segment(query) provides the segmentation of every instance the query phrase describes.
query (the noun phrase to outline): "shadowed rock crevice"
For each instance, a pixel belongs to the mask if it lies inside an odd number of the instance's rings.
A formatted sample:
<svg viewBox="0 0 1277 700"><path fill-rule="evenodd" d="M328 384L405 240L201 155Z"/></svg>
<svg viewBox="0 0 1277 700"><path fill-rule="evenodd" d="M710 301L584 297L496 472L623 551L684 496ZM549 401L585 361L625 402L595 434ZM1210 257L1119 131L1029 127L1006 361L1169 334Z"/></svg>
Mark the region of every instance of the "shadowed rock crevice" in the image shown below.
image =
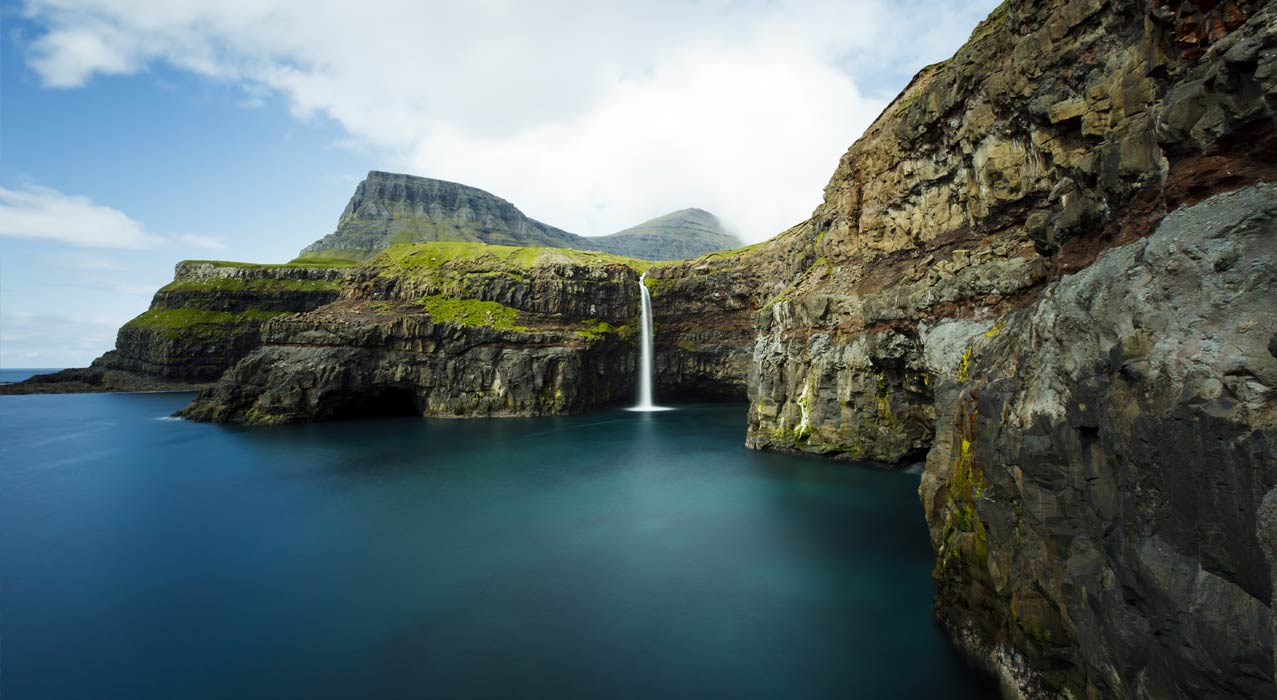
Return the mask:
<svg viewBox="0 0 1277 700"><path fill-rule="evenodd" d="M330 398L328 403L332 419L353 419L402 416L421 416L422 408L417 399L415 392L411 386L379 385L368 387L361 391L347 393Z"/></svg>

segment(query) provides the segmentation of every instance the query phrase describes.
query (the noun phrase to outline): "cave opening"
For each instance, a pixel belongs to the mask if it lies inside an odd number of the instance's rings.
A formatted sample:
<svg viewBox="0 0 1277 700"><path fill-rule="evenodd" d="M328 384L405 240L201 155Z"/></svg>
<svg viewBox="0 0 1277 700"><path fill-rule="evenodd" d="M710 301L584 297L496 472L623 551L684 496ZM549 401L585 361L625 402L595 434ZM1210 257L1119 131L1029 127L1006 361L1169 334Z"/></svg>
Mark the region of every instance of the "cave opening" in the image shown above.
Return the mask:
<svg viewBox="0 0 1277 700"><path fill-rule="evenodd" d="M365 391L350 394L333 404L332 417L338 419L351 419L422 415L422 409L418 404L415 392L409 387L389 385L372 386Z"/></svg>

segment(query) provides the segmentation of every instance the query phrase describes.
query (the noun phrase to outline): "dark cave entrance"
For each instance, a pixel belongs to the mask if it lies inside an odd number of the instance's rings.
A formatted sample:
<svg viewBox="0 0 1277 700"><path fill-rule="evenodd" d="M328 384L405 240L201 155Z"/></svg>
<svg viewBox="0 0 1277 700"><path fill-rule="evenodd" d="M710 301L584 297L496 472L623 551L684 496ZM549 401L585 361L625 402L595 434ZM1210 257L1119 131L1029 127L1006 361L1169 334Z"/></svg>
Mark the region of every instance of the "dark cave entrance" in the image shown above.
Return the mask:
<svg viewBox="0 0 1277 700"><path fill-rule="evenodd" d="M415 392L411 388L400 386L373 386L362 392L348 394L340 400L334 402L331 417L337 419L352 419L403 416L419 416L423 413L418 405Z"/></svg>

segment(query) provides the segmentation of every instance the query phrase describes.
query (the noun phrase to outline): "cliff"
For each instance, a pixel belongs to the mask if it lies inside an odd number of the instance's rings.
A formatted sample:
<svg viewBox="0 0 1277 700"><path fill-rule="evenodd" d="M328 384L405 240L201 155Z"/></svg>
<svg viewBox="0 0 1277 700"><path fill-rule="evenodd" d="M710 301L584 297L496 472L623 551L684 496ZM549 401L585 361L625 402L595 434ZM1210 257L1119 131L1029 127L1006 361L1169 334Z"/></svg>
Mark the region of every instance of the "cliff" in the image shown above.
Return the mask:
<svg viewBox="0 0 1277 700"><path fill-rule="evenodd" d="M1273 698L1275 522L1277 511L1277 405L1271 389L1277 379L1277 186L1259 184L1169 213L1150 237L1109 249L1087 268L1052 285L1030 306L992 321L945 321L927 334L954 339L980 331L946 353L931 350L938 421L920 491L937 553L938 613L963 645L996 664L1007 678L1031 697L1077 696L1183 698Z"/></svg>
<svg viewBox="0 0 1277 700"><path fill-rule="evenodd" d="M812 218L758 252L759 262L800 267L781 292L766 287L741 305L759 308L749 367L749 445L895 463L927 460L921 492L937 553L938 614L960 643L1026 697L1167 697L1274 698L1273 542L1277 487L1273 400L1274 358L1272 188L1258 184L1276 179L1272 98L1277 94L1277 6L1259 3L1052 2L1024 0L1000 6L951 60L923 70L844 156ZM706 260L703 278L734 279L731 263Z"/></svg>
<svg viewBox="0 0 1277 700"><path fill-rule="evenodd" d="M741 245L739 240L724 231L716 216L695 208L677 211L611 235L589 237L576 235L529 218L512 204L483 190L455 183L415 176L372 171L359 185L340 218L336 231L302 250L299 260L315 257L365 260L391 245L439 241L475 242L509 246L564 248L605 252L638 259L669 260L688 258Z"/></svg>
<svg viewBox="0 0 1277 700"><path fill-rule="evenodd" d="M438 242L391 247L352 271L343 283L340 299L308 313L271 319L262 329L262 346L228 372L218 384L201 394L182 414L193 419L257 423L279 423L387 413L444 416L560 414L579 411L633 397L635 362L639 262L581 251L493 246L468 243Z"/></svg>
<svg viewBox="0 0 1277 700"><path fill-rule="evenodd" d="M86 368L71 369L0 387L1 394L89 391L190 390L213 381L257 346L263 322L276 316L310 310L336 299L339 287L350 262L314 260L304 265L260 265L214 261L186 261L176 264L174 281L157 291L148 310L120 328L115 347Z"/></svg>
<svg viewBox="0 0 1277 700"><path fill-rule="evenodd" d="M322 306L257 322L262 343L185 410L194 419L275 423L390 412L432 415L526 415L580 411L632 396L639 271L646 268L654 303L658 392L749 401L747 445L895 464L926 463L919 492L936 551L937 615L965 651L998 673L1016 697L1277 698L1277 600L1277 331L1275 221L1277 214L1277 4L1230 0L1150 6L1130 0L1009 0L980 25L953 59L924 69L844 155L812 217L765 243L660 266L573 250L440 242L394 245L371 234L373 257L347 272ZM353 203L391 222L426 218L418 196L407 209ZM511 236L534 230L492 208L490 229ZM136 366L168 368L163 354L134 352Z"/></svg>

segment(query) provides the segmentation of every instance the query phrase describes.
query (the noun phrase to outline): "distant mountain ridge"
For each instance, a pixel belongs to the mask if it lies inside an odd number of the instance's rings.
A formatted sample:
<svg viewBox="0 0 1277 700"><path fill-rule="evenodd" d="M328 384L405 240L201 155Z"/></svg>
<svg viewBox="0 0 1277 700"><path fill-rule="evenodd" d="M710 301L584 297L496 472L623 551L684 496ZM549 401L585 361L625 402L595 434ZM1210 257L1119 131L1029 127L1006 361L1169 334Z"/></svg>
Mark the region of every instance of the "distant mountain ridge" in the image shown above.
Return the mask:
<svg viewBox="0 0 1277 700"><path fill-rule="evenodd" d="M299 258L342 258L360 261L393 244L435 241L464 241L513 246L552 247L597 251L651 260L683 259L741 246L743 242L725 230L715 215L695 208L676 211L607 236L588 237L574 234L529 218L511 203L484 190L457 183L410 175L373 171L358 186L339 220L336 231L302 250Z"/></svg>

